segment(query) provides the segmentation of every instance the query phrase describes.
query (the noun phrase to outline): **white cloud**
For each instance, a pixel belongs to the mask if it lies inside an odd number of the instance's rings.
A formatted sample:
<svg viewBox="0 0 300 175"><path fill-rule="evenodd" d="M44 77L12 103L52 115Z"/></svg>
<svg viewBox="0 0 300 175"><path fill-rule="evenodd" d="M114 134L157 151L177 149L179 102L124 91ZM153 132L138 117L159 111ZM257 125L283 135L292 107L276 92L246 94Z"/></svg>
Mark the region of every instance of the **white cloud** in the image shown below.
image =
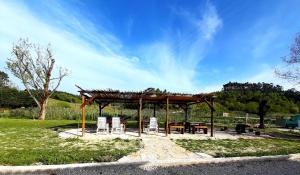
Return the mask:
<svg viewBox="0 0 300 175"><path fill-rule="evenodd" d="M197 22L198 27L199 25L200 30L202 33L204 38L208 40L210 40L221 26L222 26L222 21L218 16L216 8L208 1L206 7L204 14L201 20Z"/></svg>
<svg viewBox="0 0 300 175"><path fill-rule="evenodd" d="M76 92L75 83L85 88L111 88L125 90L141 90L150 87L156 87L173 91L190 92L196 92L198 86L194 83L195 73L195 69L202 55L205 44L201 39L192 39L185 42L191 42L188 46L182 43L182 47L190 48L185 51L176 52L172 46L172 41L160 41L148 44L139 50L145 53L135 56L126 56L122 51L122 43L115 37L104 29L96 28L91 21L86 20L73 16L59 7L55 7L60 20L59 23L49 23L48 19L44 20L39 18L22 4L16 3L9 1L0 1L0 62L3 69L6 58L10 56L10 50L13 42L17 41L21 37L28 37L31 41L43 44L51 43L58 64L71 70L71 74L62 84L60 89L65 91ZM216 10L209 4L208 9L202 18L203 24L201 31L206 31L203 36L211 38L220 24L220 22L213 22L216 18ZM148 63L144 64L142 58L148 59Z"/></svg>
<svg viewBox="0 0 300 175"><path fill-rule="evenodd" d="M204 85L196 83L198 79L196 70L201 60L204 56L207 49L209 49L209 45L218 30L222 24L222 20L218 15L215 7L211 3L207 3L204 11L200 14L193 14L190 12L183 9L178 9L174 8L173 10L175 14L181 17L183 21L189 23L188 29L175 29L175 36L174 34L161 40L143 46L141 49L144 58L146 58L148 67L152 68L151 72L157 75L157 82L159 86L164 85L168 90L174 86L183 87L179 89L191 92L199 92L200 89L206 91L209 89ZM213 88L212 92L217 88Z"/></svg>
<svg viewBox="0 0 300 175"><path fill-rule="evenodd" d="M271 67L267 65L263 65L260 72L257 72L257 74L253 75L242 80L239 81L244 82L248 82L257 83L259 82L272 83L275 85L281 85L286 90L292 88L296 88L294 89L300 90L300 89L299 85L289 82L285 80L281 79L275 75L275 68Z"/></svg>
<svg viewBox="0 0 300 175"><path fill-rule="evenodd" d="M80 30L85 33L91 40L95 39L99 45L97 48L94 47L84 39L78 37L77 35L58 27L49 25L35 17L25 8L17 4L1 1L0 4L0 17L1 21L0 26L0 41L2 57L1 58L1 67L4 67L4 61L9 56L12 45L19 37L27 37L31 39L31 41L46 44L49 42L52 44L57 63L71 70L72 74L62 83L62 90L75 92L77 89L73 86L76 83L84 87L95 88L119 88L128 89L132 88L136 89L140 88L143 83L137 84L132 80L140 79L146 82L153 81L155 78L146 71L137 67L130 60L123 56L112 51L114 49L118 49L119 45L115 42L111 42L111 37L106 37L110 34L95 33L87 29ZM105 38L102 40L98 40L95 38Z"/></svg>

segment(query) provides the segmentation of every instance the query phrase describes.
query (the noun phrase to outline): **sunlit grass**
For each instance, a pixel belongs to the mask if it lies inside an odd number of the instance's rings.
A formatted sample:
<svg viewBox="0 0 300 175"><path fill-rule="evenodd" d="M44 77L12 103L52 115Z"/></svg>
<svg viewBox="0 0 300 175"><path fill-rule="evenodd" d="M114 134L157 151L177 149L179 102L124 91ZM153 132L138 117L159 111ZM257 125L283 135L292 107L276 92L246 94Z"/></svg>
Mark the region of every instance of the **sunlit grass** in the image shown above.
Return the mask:
<svg viewBox="0 0 300 175"><path fill-rule="evenodd" d="M54 128L58 129L70 125L77 125L76 121L56 120L47 121L12 119L0 119L0 143L1 147L0 152L0 165L20 165L43 164L57 164L89 162L93 162L114 161L126 155L139 149L139 141L135 140L124 140L120 139L108 140L90 143L77 138L67 139L63 139L59 138L57 132L52 129Z"/></svg>
<svg viewBox="0 0 300 175"><path fill-rule="evenodd" d="M212 140L185 140L187 139L176 140L176 143L184 148L193 152L199 152L206 153L215 157L226 157L249 156L255 156L278 155L283 155L296 153L300 153L300 141L281 139L266 138L268 139L242 139L232 140L228 139Z"/></svg>

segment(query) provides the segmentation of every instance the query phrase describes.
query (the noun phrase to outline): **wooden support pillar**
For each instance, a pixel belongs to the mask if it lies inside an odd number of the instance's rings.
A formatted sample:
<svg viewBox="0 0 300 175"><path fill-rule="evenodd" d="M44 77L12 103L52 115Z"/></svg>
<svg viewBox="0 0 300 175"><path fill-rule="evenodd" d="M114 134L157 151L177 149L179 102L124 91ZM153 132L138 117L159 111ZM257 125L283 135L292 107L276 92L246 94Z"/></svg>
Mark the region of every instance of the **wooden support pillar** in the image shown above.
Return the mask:
<svg viewBox="0 0 300 175"><path fill-rule="evenodd" d="M153 117L156 117L156 104L154 102L153 111Z"/></svg>
<svg viewBox="0 0 300 175"><path fill-rule="evenodd" d="M102 116L102 111L105 107L109 105L111 103L99 103L99 116Z"/></svg>
<svg viewBox="0 0 300 175"><path fill-rule="evenodd" d="M83 106L82 109L82 136L86 135L85 134L85 106ZM85 101L85 96L82 96L82 105Z"/></svg>
<svg viewBox="0 0 300 175"><path fill-rule="evenodd" d="M99 107L99 115L101 118L102 114L102 104L100 102Z"/></svg>
<svg viewBox="0 0 300 175"><path fill-rule="evenodd" d="M188 106L187 103L184 109L185 113L185 122L187 122L188 116Z"/></svg>
<svg viewBox="0 0 300 175"><path fill-rule="evenodd" d="M165 121L166 127L165 125L166 131L165 130L166 136L168 135L169 125L168 127L169 113L169 97L167 97L166 102L166 123Z"/></svg>
<svg viewBox="0 0 300 175"><path fill-rule="evenodd" d="M142 98L140 98L139 101L139 108L138 112L139 118L139 136L141 136L142 128Z"/></svg>
<svg viewBox="0 0 300 175"><path fill-rule="evenodd" d="M210 106L211 112L211 137L215 136L214 135L214 107L213 109L214 105L214 98L212 98L211 101L211 108Z"/></svg>

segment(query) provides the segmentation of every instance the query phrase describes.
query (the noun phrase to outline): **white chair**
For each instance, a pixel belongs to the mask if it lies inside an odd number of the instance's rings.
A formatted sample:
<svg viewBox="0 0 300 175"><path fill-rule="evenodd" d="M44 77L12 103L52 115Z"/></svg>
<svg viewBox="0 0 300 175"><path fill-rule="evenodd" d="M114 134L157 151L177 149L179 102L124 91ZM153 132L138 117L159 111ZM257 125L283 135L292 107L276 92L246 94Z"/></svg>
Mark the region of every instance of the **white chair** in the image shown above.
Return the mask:
<svg viewBox="0 0 300 175"><path fill-rule="evenodd" d="M156 133L158 133L159 129L159 124L158 126L157 118L153 117L150 117L150 121L147 129L147 132L154 131Z"/></svg>
<svg viewBox="0 0 300 175"><path fill-rule="evenodd" d="M121 124L120 117L112 117L112 124L111 133L115 132L113 131L120 133L124 133L124 126L125 125Z"/></svg>
<svg viewBox="0 0 300 175"><path fill-rule="evenodd" d="M97 128L96 132L98 135L99 131L104 131L107 135L109 132L109 124L107 122L107 118L105 117L98 117L97 120Z"/></svg>

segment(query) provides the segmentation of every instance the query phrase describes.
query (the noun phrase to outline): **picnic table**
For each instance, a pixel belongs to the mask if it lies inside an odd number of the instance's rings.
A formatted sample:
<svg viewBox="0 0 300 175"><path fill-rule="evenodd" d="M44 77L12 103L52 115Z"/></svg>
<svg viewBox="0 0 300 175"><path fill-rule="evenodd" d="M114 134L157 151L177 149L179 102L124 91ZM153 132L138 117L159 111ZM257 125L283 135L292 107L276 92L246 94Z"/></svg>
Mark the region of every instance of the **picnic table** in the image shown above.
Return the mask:
<svg viewBox="0 0 300 175"><path fill-rule="evenodd" d="M194 135L196 131L199 130L203 130L203 133L206 134L207 134L208 127L205 125L196 125L192 127L192 132Z"/></svg>
<svg viewBox="0 0 300 175"><path fill-rule="evenodd" d="M196 127L194 126L206 126L206 123L202 122L185 122L185 130L189 129L188 130L188 132L191 133L192 129Z"/></svg>
<svg viewBox="0 0 300 175"><path fill-rule="evenodd" d="M169 135L171 133L171 129L175 128L176 129L180 130L180 133L183 134L184 134L185 127L183 122L172 122L168 124L168 133Z"/></svg>

